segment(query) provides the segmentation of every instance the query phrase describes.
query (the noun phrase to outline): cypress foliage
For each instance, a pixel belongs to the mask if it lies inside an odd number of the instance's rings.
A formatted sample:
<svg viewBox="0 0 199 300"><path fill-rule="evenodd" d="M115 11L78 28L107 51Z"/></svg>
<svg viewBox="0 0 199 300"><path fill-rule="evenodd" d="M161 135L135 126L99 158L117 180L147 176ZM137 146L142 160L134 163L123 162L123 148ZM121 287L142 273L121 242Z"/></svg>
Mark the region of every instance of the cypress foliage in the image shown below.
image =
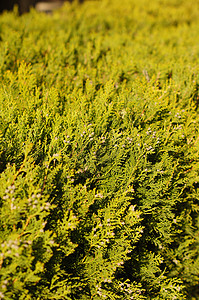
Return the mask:
<svg viewBox="0 0 199 300"><path fill-rule="evenodd" d="M98 2L86 2L80 6L68 3L60 10L51 15L41 15L33 10L28 14L19 17L17 11L0 15L0 217L0 299L140 299L198 299L199 242L198 195L199 164L198 157L199 142L198 137L198 88L199 84L198 71L198 1L170 0L163 1L156 0L149 4L147 0L133 1L105 1Z"/></svg>

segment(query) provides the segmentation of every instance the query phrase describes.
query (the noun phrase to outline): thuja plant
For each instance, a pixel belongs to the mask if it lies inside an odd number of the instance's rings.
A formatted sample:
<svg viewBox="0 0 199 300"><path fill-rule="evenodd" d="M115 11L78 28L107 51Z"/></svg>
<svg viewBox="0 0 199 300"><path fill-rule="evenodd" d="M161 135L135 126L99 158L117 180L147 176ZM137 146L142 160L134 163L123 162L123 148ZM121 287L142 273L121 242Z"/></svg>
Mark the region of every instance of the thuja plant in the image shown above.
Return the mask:
<svg viewBox="0 0 199 300"><path fill-rule="evenodd" d="M167 0L163 3L157 0L149 5L146 0L137 2L125 0L122 4L118 1L87 2L81 6L67 3L63 9L51 16L41 15L32 10L30 14L18 17L17 11L0 16L0 54L0 225L0 299L198 299L199 242L198 233L198 148L198 47L195 42L198 35L198 1L191 3ZM183 16L179 18L179 8Z"/></svg>
<svg viewBox="0 0 199 300"><path fill-rule="evenodd" d="M44 271L44 265L52 255L53 234L49 230L45 231L46 222L46 218L49 213L49 209L52 207L48 200L48 195L44 195L36 180L38 169L32 160L27 158L29 144L24 153L24 161L18 170L15 165L7 165L6 171L1 175L1 261L0 265L1 287L1 298L12 299L30 299L28 287L37 283L40 278L40 274Z"/></svg>

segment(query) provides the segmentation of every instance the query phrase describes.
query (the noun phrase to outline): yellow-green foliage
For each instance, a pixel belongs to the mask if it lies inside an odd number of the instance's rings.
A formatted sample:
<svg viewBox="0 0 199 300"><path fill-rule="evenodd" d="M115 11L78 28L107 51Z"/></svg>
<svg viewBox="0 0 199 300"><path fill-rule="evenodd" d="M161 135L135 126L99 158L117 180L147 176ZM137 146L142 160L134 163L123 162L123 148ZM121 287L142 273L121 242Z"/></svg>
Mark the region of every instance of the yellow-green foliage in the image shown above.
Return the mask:
<svg viewBox="0 0 199 300"><path fill-rule="evenodd" d="M199 221L198 212L199 164L198 160L199 138L198 132L199 124L198 112L199 100L199 0L169 0L103 0L99 1L88 1L81 5L66 3L63 8L52 15L44 15L34 11L19 17L16 11L0 15L0 233L0 299L125 299L167 299L199 299Z"/></svg>

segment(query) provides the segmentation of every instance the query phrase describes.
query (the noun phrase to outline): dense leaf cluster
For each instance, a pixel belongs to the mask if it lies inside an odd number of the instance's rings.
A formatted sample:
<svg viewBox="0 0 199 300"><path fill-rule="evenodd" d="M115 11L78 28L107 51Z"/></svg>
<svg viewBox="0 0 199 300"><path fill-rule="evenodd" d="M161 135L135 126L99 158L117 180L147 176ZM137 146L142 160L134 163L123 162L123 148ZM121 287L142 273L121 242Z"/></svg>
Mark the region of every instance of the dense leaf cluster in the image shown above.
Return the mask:
<svg viewBox="0 0 199 300"><path fill-rule="evenodd" d="M131 0L104 0L100 2L89 1L80 6L68 3L60 10L51 15L39 14L33 10L28 14L19 17L17 11L0 15L0 234L0 299L134 299L138 300L147 299L199 299L199 219L198 214L199 162L198 158L199 142L198 135L199 75L199 1L171 0L139 1Z"/></svg>

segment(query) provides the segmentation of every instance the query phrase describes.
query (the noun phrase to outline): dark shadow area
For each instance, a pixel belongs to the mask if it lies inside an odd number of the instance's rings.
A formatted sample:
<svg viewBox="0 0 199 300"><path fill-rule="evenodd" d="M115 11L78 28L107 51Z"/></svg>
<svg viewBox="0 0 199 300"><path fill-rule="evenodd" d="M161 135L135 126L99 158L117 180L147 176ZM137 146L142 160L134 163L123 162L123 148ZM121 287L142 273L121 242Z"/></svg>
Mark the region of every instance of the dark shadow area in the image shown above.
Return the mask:
<svg viewBox="0 0 199 300"><path fill-rule="evenodd" d="M34 0L18 0L17 3L19 7L19 13L21 14L29 11L31 7L34 7L38 1Z"/></svg>
<svg viewBox="0 0 199 300"><path fill-rule="evenodd" d="M14 5L16 2L17 1L11 0L1 0L0 3L0 12L3 12L5 10L12 10Z"/></svg>
<svg viewBox="0 0 199 300"><path fill-rule="evenodd" d="M0 13L2 13L4 11L11 11L14 7L14 5L18 5L19 9L19 13L21 14L29 11L30 8L35 6L35 5L37 1L35 0L1 0L0 5Z"/></svg>

